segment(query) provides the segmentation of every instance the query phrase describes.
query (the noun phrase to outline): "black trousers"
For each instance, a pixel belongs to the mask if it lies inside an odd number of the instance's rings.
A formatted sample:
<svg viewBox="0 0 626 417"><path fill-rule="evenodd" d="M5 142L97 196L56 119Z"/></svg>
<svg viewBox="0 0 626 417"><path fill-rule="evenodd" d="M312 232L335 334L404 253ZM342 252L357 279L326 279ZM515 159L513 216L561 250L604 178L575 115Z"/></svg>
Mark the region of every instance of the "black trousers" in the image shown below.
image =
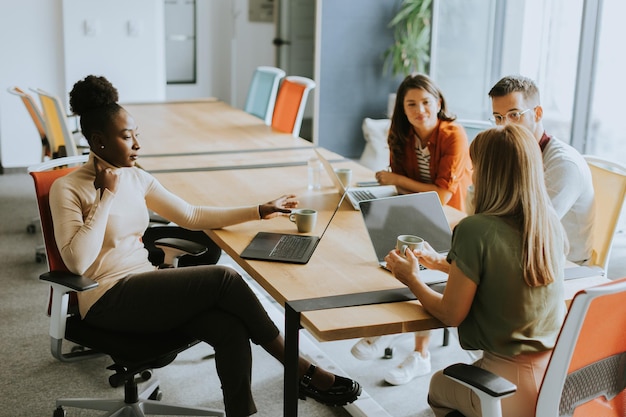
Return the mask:
<svg viewBox="0 0 626 417"><path fill-rule="evenodd" d="M108 329L139 333L149 333L178 329L214 347L217 372L221 382L226 412L229 417L248 416L255 413L256 409L251 392L251 350L249 341L262 345L268 343L278 336L279 331L250 288L236 271L228 267L213 265L163 269L129 276L121 280L101 297L91 308L85 318L90 324Z"/></svg>

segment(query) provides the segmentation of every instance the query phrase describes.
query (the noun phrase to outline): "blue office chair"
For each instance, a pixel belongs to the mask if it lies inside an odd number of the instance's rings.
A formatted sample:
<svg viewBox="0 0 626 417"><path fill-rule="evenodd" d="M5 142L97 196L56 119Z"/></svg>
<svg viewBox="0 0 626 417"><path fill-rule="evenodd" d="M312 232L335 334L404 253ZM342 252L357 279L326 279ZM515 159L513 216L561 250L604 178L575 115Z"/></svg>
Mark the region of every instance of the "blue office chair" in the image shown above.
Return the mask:
<svg viewBox="0 0 626 417"><path fill-rule="evenodd" d="M271 124L278 88L281 80L285 75L285 71L279 68L266 66L259 66L255 71L249 88L244 111L254 115L264 120L265 124L269 126Z"/></svg>
<svg viewBox="0 0 626 417"><path fill-rule="evenodd" d="M490 122L478 120L470 119L457 119L456 122L463 126L466 132L468 139L468 143L471 143L477 134L494 126Z"/></svg>

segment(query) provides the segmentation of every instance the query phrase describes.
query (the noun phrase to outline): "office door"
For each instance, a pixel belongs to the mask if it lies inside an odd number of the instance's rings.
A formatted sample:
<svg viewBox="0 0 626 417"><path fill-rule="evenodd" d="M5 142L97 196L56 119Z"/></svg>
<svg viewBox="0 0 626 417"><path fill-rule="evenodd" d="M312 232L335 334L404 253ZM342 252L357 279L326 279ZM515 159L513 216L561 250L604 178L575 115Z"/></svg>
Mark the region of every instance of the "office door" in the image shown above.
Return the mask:
<svg viewBox="0 0 626 417"><path fill-rule="evenodd" d="M274 45L276 46L276 66L286 71L287 75L298 75L313 78L314 70L315 13L316 1L308 0L275 0L275 11L276 21Z"/></svg>
<svg viewBox="0 0 626 417"><path fill-rule="evenodd" d="M276 48L276 66L285 70L287 75L297 75L314 79L315 38L315 20L316 0L276 0L274 14L276 16L274 44ZM312 128L314 93L308 95L300 136L308 140L313 140Z"/></svg>

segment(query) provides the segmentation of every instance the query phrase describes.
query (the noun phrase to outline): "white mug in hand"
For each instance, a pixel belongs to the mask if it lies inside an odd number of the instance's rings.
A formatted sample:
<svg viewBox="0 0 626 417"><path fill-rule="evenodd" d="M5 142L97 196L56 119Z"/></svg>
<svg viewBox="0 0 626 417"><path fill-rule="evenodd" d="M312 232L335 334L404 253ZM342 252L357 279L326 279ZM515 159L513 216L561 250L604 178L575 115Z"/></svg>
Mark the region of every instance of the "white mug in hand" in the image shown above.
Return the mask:
<svg viewBox="0 0 626 417"><path fill-rule="evenodd" d="M299 232L303 233L307 233L312 231L315 227L317 218L317 211L310 209L297 209L292 211L289 216L289 220L295 223Z"/></svg>
<svg viewBox="0 0 626 417"><path fill-rule="evenodd" d="M424 240L420 237L412 235L399 235L397 239L396 249L400 252L401 256L406 257L405 253L407 249L411 250L411 251L415 250L419 250L423 249L423 244Z"/></svg>

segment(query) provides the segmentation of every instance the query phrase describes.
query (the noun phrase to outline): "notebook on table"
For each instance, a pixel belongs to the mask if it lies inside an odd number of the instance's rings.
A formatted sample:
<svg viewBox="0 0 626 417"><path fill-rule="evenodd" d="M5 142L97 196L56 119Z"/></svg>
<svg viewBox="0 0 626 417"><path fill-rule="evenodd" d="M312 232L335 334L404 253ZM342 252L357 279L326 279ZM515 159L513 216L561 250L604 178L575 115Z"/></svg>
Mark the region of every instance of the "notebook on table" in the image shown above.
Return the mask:
<svg viewBox="0 0 626 417"><path fill-rule="evenodd" d="M417 235L427 241L439 254L446 255L450 249L452 234L437 193L435 191L403 195L364 201L360 203L361 213L380 266L387 269L384 258L396 246L397 236L405 234ZM422 266L420 273L421 280L429 285L447 281L448 275L440 271L427 269Z"/></svg>
<svg viewBox="0 0 626 417"><path fill-rule="evenodd" d="M325 170L332 181L339 194L343 195L347 190L348 198L355 210L360 210L359 203L362 201L370 200L398 195L398 193L395 186L381 186L383 185L364 187L352 188L348 191L336 174L330 162L315 149L316 152Z"/></svg>
<svg viewBox="0 0 626 417"><path fill-rule="evenodd" d="M345 192L340 199L322 233L320 236L289 234L282 233L262 232L258 232L241 254L242 259L258 260L302 264L307 264L312 255L325 233L346 196Z"/></svg>

